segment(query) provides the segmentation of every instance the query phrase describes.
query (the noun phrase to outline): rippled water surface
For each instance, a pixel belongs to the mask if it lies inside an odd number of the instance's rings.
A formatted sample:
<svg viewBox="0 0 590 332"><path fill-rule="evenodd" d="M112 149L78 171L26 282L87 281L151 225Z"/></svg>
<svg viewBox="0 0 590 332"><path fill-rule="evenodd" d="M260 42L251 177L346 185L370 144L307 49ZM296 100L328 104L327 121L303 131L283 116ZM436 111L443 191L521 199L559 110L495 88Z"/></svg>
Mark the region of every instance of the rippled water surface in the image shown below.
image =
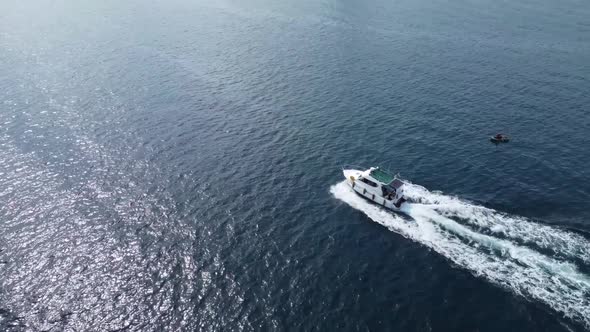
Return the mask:
<svg viewBox="0 0 590 332"><path fill-rule="evenodd" d="M335 1L201 0L141 1L0 1L0 331L313 330L488 331L584 331L590 329L590 115L590 2L573 0ZM340 164L381 165L398 171L413 183L409 193L416 202L395 215L356 197L342 182ZM486 139L498 130L512 135L511 143L495 147Z"/></svg>

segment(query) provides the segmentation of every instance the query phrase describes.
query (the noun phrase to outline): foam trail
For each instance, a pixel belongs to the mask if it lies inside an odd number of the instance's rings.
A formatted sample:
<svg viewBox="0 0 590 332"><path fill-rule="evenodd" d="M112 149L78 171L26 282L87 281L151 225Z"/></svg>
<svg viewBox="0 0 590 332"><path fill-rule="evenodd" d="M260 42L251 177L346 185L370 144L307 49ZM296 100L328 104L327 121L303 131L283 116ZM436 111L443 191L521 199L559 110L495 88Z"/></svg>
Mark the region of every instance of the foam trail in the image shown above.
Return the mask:
<svg viewBox="0 0 590 332"><path fill-rule="evenodd" d="M573 263L556 260L526 247L519 246L510 241L479 233L446 217L439 214L431 207L419 204L409 204L404 211L415 220L408 221L395 214L365 200L354 193L344 181L331 187L330 191L334 196L366 214L372 220L405 237L420 243L432 249L461 267L469 270L474 274L511 290L517 294L543 302L555 310L590 327L590 277L580 272Z"/></svg>
<svg viewBox="0 0 590 332"><path fill-rule="evenodd" d="M484 207L472 204L459 198L429 191L422 186L411 184L403 191L407 197L424 204L428 204L438 212L447 217L458 218L468 223L488 230L493 233L506 237L520 243L532 245L555 252L557 258L575 258L590 265L590 242L580 235L553 227L533 222L522 217L512 216Z"/></svg>

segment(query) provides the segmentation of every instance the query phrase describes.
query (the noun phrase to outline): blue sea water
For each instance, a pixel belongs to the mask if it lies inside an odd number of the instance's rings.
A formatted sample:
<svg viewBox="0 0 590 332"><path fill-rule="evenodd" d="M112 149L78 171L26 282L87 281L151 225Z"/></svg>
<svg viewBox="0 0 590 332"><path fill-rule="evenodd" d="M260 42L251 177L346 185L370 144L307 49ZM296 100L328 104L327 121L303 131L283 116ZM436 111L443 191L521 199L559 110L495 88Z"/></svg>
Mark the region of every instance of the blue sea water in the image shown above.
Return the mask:
<svg viewBox="0 0 590 332"><path fill-rule="evenodd" d="M590 2L578 0L462 0L440 1L412 0L306 0L134 1L3 0L0 4L0 330L13 331L343 330L430 331L584 331L590 329L590 115ZM394 170L413 183L409 193L418 203L407 206L402 214L385 211L354 195L342 182L341 164L381 165ZM498 131L511 135L512 142L494 147L487 138Z"/></svg>

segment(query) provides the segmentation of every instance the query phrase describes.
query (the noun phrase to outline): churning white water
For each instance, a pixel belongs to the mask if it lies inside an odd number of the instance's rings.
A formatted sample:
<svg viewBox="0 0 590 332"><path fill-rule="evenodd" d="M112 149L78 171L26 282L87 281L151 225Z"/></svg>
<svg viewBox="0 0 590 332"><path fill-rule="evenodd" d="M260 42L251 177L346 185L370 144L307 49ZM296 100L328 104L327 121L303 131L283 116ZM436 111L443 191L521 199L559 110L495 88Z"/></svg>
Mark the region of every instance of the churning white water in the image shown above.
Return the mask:
<svg viewBox="0 0 590 332"><path fill-rule="evenodd" d="M361 211L374 221L403 236L431 248L456 264L493 283L505 287L522 296L540 301L569 317L590 327L590 276L579 271L575 261L587 263L590 251L590 243L582 237L572 233L532 222L523 218L511 216L438 193L433 193L420 186L411 185L405 191L406 195L419 203L403 205L402 212L412 218L408 220L399 215L375 205L355 194L344 181L331 187L330 191L338 199ZM550 249L555 253L550 256L540 251L544 248Z"/></svg>

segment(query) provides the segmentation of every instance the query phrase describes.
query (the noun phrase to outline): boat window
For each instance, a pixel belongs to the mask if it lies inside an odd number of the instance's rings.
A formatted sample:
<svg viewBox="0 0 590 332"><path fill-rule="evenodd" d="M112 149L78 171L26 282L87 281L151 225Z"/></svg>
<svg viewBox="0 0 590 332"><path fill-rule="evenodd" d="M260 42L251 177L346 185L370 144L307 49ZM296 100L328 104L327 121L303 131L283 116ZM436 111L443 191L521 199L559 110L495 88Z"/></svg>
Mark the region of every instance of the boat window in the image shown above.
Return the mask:
<svg viewBox="0 0 590 332"><path fill-rule="evenodd" d="M395 194L396 192L396 188L390 185L385 185L381 188L383 188L384 192L388 193L392 193Z"/></svg>
<svg viewBox="0 0 590 332"><path fill-rule="evenodd" d="M365 178L362 178L359 180L373 187L377 187L377 184L376 183Z"/></svg>
<svg viewBox="0 0 590 332"><path fill-rule="evenodd" d="M383 197L390 199L392 199L387 196L395 195L396 191L395 188L390 187L385 185L386 186L381 186L382 192Z"/></svg>

